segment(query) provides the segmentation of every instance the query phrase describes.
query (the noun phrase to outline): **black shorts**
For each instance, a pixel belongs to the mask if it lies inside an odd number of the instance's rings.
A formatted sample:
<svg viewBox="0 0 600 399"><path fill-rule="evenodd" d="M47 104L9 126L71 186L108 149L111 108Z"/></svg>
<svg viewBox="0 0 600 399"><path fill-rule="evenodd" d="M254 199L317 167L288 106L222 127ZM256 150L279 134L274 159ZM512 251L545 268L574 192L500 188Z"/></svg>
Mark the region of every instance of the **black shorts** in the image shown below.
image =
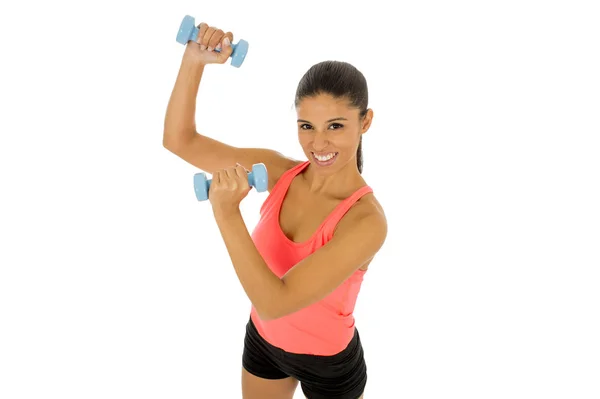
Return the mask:
<svg viewBox="0 0 600 399"><path fill-rule="evenodd" d="M344 350L332 356L324 356L289 353L270 344L261 337L251 319L250 319L246 327L242 360L242 365L249 373L265 379L280 379L288 377L293 377L299 381L304 395L309 399L358 399L364 390L367 380L367 370L363 350L358 332L356 328L352 340Z"/></svg>

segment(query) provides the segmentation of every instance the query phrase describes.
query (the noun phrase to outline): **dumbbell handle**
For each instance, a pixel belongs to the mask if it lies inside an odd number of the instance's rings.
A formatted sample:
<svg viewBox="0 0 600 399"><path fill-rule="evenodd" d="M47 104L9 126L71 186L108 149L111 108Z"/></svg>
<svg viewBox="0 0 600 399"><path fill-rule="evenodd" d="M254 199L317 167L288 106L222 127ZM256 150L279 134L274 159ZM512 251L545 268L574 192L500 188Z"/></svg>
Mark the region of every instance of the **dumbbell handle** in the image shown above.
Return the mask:
<svg viewBox="0 0 600 399"><path fill-rule="evenodd" d="M196 24L194 19L192 16L186 15L181 22L176 38L177 42L184 45L192 41L197 44L197 41L200 30ZM232 51L230 56L231 60L231 66L238 68L243 64L249 48L249 43L241 38L237 43L231 43ZM222 49L218 50L214 49L217 53L221 53Z"/></svg>
<svg viewBox="0 0 600 399"><path fill-rule="evenodd" d="M191 36L190 36L189 40L192 41L196 42L198 37L199 31L198 26L197 28L196 26L192 28ZM238 45L237 43L231 43L232 51L235 51ZM220 50L216 49L212 50L219 53L220 53Z"/></svg>
<svg viewBox="0 0 600 399"><path fill-rule="evenodd" d="M248 182L251 187L255 187L256 186L254 173L252 172L247 172ZM208 190L210 190L210 186L213 179L209 179L206 181L207 189Z"/></svg>
<svg viewBox="0 0 600 399"><path fill-rule="evenodd" d="M248 184L259 192L263 192L268 190L268 178L266 168L263 163L253 164L252 171L247 171ZM194 174L194 189L196 197L198 201L203 201L208 199L211 184L213 179L206 179L206 174L203 172Z"/></svg>

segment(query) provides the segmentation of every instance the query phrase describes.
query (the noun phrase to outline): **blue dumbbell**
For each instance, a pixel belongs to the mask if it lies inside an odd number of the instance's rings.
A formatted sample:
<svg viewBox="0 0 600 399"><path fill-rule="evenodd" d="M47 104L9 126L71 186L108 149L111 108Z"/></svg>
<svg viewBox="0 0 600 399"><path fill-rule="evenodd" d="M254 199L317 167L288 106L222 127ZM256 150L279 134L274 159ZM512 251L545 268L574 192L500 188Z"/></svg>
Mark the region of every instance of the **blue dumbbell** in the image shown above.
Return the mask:
<svg viewBox="0 0 600 399"><path fill-rule="evenodd" d="M255 188L259 192L265 192L268 188L268 180L266 167L263 163L253 164L252 171L248 173L248 182L250 186ZM212 179L207 180L205 172L201 172L194 175L194 188L196 197L198 201L203 201L208 199L208 194Z"/></svg>
<svg viewBox="0 0 600 399"><path fill-rule="evenodd" d="M187 14L182 20L176 39L177 42L185 45L189 41L196 41L198 36L199 30L195 23L195 19ZM237 44L231 44L233 50L231 56L231 65L239 68L242 64L248 51L249 43L242 39ZM213 51L219 52L217 49Z"/></svg>

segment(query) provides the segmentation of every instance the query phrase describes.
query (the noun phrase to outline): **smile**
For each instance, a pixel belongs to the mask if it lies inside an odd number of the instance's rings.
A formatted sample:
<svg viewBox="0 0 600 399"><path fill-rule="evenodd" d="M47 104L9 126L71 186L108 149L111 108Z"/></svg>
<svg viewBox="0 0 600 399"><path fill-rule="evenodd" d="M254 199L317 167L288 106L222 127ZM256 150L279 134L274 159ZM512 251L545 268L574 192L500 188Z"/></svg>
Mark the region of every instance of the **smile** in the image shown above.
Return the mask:
<svg viewBox="0 0 600 399"><path fill-rule="evenodd" d="M324 154L316 154L312 152L313 157L317 164L321 165L322 166L327 166L333 163L335 160L338 154L337 152L333 152Z"/></svg>

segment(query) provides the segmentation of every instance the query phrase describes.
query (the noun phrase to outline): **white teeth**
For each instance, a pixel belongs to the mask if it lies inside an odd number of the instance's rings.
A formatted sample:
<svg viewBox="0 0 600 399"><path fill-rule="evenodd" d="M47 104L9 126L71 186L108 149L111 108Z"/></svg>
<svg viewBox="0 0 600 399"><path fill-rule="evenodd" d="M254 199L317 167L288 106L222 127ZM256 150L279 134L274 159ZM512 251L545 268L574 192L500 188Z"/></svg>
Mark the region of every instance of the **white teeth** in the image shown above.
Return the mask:
<svg viewBox="0 0 600 399"><path fill-rule="evenodd" d="M316 159L323 162L329 160L335 156L336 155L335 153L331 153L325 156L320 156L313 153Z"/></svg>

